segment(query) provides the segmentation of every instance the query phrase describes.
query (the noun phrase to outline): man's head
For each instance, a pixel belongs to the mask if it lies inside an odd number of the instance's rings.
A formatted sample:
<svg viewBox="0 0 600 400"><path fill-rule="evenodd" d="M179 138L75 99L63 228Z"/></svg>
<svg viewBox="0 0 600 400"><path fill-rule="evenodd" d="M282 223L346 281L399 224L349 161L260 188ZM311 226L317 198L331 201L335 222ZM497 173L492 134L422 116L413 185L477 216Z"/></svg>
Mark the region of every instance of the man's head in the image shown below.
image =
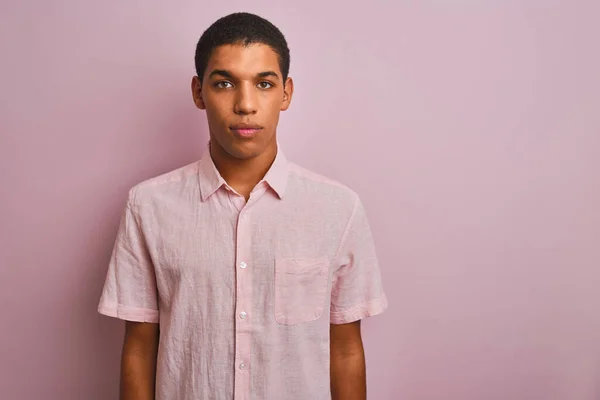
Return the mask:
<svg viewBox="0 0 600 400"><path fill-rule="evenodd" d="M245 13L235 13L219 19L204 32L197 45L195 58L196 74L192 81L192 90L195 104L198 108L206 110L210 133L211 142L219 145L228 155L238 159L248 159L261 155L266 151L276 149L276 130L280 113L289 107L293 91L293 80L288 77L290 58L287 43L282 33L270 22L256 15Z"/></svg>

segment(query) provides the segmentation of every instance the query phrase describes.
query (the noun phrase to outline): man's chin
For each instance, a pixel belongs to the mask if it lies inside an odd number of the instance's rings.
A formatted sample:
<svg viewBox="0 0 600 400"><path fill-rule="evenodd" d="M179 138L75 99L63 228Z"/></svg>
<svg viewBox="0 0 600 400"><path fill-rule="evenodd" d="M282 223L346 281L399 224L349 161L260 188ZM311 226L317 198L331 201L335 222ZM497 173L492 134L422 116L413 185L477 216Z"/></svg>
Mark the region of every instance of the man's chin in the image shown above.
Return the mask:
<svg viewBox="0 0 600 400"><path fill-rule="evenodd" d="M215 144L220 147L219 151L225 156L240 160L247 160L255 158L267 151L269 151L270 143L264 143L258 138L241 140L235 137L227 137L220 140L210 139L215 141Z"/></svg>
<svg viewBox="0 0 600 400"><path fill-rule="evenodd" d="M248 141L241 142L235 141L227 145L224 149L229 156L238 160L247 160L252 159L258 156L262 153L261 149L254 144Z"/></svg>

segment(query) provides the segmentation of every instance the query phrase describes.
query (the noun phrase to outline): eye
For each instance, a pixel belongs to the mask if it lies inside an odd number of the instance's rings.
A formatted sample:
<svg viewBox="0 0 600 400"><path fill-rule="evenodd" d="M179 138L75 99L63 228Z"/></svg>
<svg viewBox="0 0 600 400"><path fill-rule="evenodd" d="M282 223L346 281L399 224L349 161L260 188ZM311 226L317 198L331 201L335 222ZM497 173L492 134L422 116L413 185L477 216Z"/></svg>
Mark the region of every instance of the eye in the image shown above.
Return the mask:
<svg viewBox="0 0 600 400"><path fill-rule="evenodd" d="M268 89L274 86L273 85L271 82L265 81L263 81L258 84L258 85L260 89Z"/></svg>
<svg viewBox="0 0 600 400"><path fill-rule="evenodd" d="M221 89L225 89L233 86L232 85L230 82L226 81L219 81L214 84L215 87Z"/></svg>

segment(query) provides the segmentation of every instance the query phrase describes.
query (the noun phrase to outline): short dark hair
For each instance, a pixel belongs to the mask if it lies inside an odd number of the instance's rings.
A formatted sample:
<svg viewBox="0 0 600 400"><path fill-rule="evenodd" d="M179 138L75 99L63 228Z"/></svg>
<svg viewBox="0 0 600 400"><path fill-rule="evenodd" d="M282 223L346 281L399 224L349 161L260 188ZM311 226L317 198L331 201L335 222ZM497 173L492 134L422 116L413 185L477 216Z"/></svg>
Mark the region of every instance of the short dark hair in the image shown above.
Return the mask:
<svg viewBox="0 0 600 400"><path fill-rule="evenodd" d="M269 21L257 15L243 12L239 12L230 14L219 19L212 24L202 35L197 43L195 55L195 66L197 75L201 82L211 55L215 48L222 45L228 45L239 44L243 46L248 46L252 44L264 44L270 46L278 56L280 69L285 83L289 73L290 59L290 53L286 39L280 30Z"/></svg>

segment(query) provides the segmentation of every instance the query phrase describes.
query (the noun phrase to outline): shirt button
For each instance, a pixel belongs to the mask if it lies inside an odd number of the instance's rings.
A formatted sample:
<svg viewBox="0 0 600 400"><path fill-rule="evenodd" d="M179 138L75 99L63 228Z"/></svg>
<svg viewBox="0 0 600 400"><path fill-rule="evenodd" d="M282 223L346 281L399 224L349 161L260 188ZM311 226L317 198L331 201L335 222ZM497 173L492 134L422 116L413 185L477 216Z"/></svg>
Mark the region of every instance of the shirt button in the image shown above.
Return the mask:
<svg viewBox="0 0 600 400"><path fill-rule="evenodd" d="M243 269L247 267L247 266L246 262L241 262L240 265L241 268Z"/></svg>
<svg viewBox="0 0 600 400"><path fill-rule="evenodd" d="M245 319L247 315L247 313L242 311L239 315L241 319Z"/></svg>
<svg viewBox="0 0 600 400"><path fill-rule="evenodd" d="M245 363L243 362L239 364L239 369L243 370L245 367Z"/></svg>

